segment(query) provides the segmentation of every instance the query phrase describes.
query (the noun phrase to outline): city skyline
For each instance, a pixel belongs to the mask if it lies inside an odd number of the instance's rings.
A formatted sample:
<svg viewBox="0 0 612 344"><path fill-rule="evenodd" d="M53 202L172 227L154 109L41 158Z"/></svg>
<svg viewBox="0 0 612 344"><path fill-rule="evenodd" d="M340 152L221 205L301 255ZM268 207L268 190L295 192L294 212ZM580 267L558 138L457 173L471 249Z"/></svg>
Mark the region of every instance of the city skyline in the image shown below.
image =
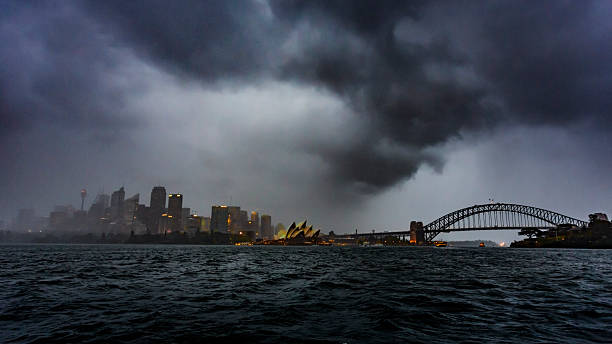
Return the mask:
<svg viewBox="0 0 612 344"><path fill-rule="evenodd" d="M610 106L610 44L612 4L604 1L548 2L497 2L488 4L420 2L359 2L352 6L332 1L301 1L183 2L162 7L141 2L79 1L25 3L8 1L0 5L1 58L0 81L5 91L0 98L0 153L5 158L0 174L0 219L8 222L24 207L47 212L56 202L80 205L79 189L87 188L89 201L99 189L128 185L135 194L148 194L150 185L166 185L170 190L185 191L185 203L197 205L235 202L251 209L268 209L284 222L304 217L331 231L405 229L412 220L428 222L449 211L492 200L533 205L583 219L593 212L612 213ZM517 233L476 233L468 237L511 241Z"/></svg>

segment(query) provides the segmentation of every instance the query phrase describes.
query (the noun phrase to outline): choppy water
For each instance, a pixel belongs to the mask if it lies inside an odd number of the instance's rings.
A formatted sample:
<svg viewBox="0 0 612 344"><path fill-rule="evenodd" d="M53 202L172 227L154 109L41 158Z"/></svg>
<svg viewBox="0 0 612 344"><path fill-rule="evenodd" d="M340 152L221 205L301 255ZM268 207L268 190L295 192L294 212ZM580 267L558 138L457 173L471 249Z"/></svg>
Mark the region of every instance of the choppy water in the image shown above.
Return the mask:
<svg viewBox="0 0 612 344"><path fill-rule="evenodd" d="M389 342L526 342L566 343L612 342L612 250L563 250L390 248L152 246L0 245L0 342L204 342L258 342L281 343L304 342L336 343Z"/></svg>

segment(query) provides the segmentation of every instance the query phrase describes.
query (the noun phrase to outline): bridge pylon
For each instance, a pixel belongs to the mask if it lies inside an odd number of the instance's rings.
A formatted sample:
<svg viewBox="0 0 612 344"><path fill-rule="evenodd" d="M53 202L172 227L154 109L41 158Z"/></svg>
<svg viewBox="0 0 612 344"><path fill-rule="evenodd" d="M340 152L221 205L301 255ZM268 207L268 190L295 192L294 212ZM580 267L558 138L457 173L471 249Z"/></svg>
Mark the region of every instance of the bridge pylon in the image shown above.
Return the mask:
<svg viewBox="0 0 612 344"><path fill-rule="evenodd" d="M423 227L424 227L422 222L412 221L411 220L410 227L410 243L414 245L423 245L425 242L425 235Z"/></svg>

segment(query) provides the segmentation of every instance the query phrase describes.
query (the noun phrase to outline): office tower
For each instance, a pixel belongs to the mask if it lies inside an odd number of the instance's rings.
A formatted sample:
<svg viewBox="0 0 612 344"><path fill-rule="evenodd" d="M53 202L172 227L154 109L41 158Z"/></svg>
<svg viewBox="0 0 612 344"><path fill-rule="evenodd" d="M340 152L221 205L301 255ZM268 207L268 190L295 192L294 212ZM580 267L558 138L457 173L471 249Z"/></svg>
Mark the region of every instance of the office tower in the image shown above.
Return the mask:
<svg viewBox="0 0 612 344"><path fill-rule="evenodd" d="M250 220L251 222L257 229L259 232L260 226L260 221L258 212L254 211L251 212Z"/></svg>
<svg viewBox="0 0 612 344"><path fill-rule="evenodd" d="M118 190L113 192L111 196L110 205L110 211L111 221L116 221L123 218L123 204L125 197L125 191L123 186Z"/></svg>
<svg viewBox="0 0 612 344"><path fill-rule="evenodd" d="M147 218L146 223L148 233L158 233L160 226L160 219L165 210L166 204L166 189L162 186L154 186L151 192L150 199L150 206L147 210Z"/></svg>
<svg viewBox="0 0 612 344"><path fill-rule="evenodd" d="M68 221L68 215L66 211L61 211L60 209L58 212L56 208L56 211L52 211L49 216L49 228L56 230L64 229L65 226Z"/></svg>
<svg viewBox="0 0 612 344"><path fill-rule="evenodd" d="M168 218L172 232L176 232L180 231L182 223L181 219L182 213L182 204L183 198L182 194L169 194L168 199Z"/></svg>
<svg viewBox="0 0 612 344"><path fill-rule="evenodd" d="M214 205L216 206L212 206L210 222L210 233L216 233L229 234L229 210L227 206L218 206Z"/></svg>
<svg viewBox="0 0 612 344"><path fill-rule="evenodd" d="M201 223L201 232L210 233L211 223L211 218L209 217L203 217Z"/></svg>
<svg viewBox="0 0 612 344"><path fill-rule="evenodd" d="M95 203L98 204L104 209L108 208L110 204L110 195L101 193L99 193L96 197Z"/></svg>
<svg viewBox="0 0 612 344"><path fill-rule="evenodd" d="M166 191L164 187L162 186L154 186L151 192L150 201L150 208L160 212L162 214L163 210L166 206Z"/></svg>
<svg viewBox="0 0 612 344"><path fill-rule="evenodd" d="M136 194L131 197L123 201L124 206L123 217L123 222L124 224L129 225L134 224L136 219L136 212L138 208L139 198L139 194Z"/></svg>
<svg viewBox="0 0 612 344"><path fill-rule="evenodd" d="M182 208L181 211L181 228L184 229L185 229L187 223L187 219L190 217L190 208Z"/></svg>
<svg viewBox="0 0 612 344"><path fill-rule="evenodd" d="M261 234L264 239L273 239L274 235L271 223L271 216L269 215L265 215L265 214L261 216Z"/></svg>
<svg viewBox="0 0 612 344"><path fill-rule="evenodd" d="M257 211L252 211L250 215L249 227L251 231L252 230L255 231L257 239L258 238L263 238L263 233L261 232L259 215Z"/></svg>
<svg viewBox="0 0 612 344"><path fill-rule="evenodd" d="M240 224L241 220L240 213L240 207L236 206L228 206L228 227L230 233L233 234L238 234L240 230Z"/></svg>
<svg viewBox="0 0 612 344"><path fill-rule="evenodd" d="M34 209L19 209L16 221L16 226L18 231L26 231L31 227L35 217L35 213Z"/></svg>

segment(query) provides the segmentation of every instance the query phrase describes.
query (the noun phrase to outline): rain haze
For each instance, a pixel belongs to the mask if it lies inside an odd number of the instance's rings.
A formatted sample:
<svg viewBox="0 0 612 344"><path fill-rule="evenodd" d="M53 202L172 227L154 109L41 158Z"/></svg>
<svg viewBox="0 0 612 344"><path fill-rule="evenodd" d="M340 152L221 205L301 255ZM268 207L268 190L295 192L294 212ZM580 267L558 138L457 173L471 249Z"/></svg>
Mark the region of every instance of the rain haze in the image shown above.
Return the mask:
<svg viewBox="0 0 612 344"><path fill-rule="evenodd" d="M127 196L138 193L146 204L152 187L161 184L171 193L183 193L185 206L209 215L212 204L233 204L272 215L273 223L307 219L325 232L405 230L412 220L428 222L456 209L494 201L531 205L585 220L590 212L612 212L612 148L610 122L612 107L612 1L555 1L283 1L1 1L0 10L0 152L3 158L1 173L0 218L9 223L21 208L33 208L44 217L56 204L80 205L80 189L88 189L87 207L98 192L109 193L124 185ZM508 241L517 238L516 231L443 234L444 239L487 239Z"/></svg>

